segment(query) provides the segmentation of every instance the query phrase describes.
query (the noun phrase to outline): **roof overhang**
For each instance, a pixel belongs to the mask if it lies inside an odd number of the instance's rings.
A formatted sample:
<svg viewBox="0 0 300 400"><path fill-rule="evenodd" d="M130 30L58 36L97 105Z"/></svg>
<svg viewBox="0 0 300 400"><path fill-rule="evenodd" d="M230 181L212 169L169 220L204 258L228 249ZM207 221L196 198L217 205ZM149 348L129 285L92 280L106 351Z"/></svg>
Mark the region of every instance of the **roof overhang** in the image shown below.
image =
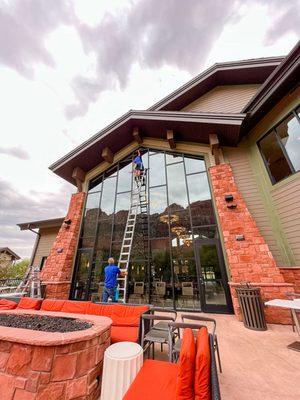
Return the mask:
<svg viewBox="0 0 300 400"><path fill-rule="evenodd" d="M149 108L149 110L180 110L193 101L212 89L216 86L221 85L257 84L262 84L284 59L284 57L269 57L267 58L263 58L246 60L231 62L218 63L209 68Z"/></svg>
<svg viewBox="0 0 300 400"><path fill-rule="evenodd" d="M32 222L20 223L16 225L19 226L20 230L27 230L45 228L49 228L60 227L62 224L64 220L64 218L63 217L59 218L45 220L33 221Z"/></svg>
<svg viewBox="0 0 300 400"><path fill-rule="evenodd" d="M176 141L184 141L197 142L209 144L209 133L217 133L221 145L234 146L238 143L241 125L247 114L227 114L205 113L161 111L139 111L131 110L56 162L49 167L55 173L71 183L75 184L72 174L75 167L80 167L83 171L87 172L99 164L104 160L101 154L103 149L107 147L115 154L134 140L133 135L133 128L138 127L143 137L148 137L162 139L166 139L166 134L167 130L173 130L175 135Z"/></svg>
<svg viewBox="0 0 300 400"><path fill-rule="evenodd" d="M299 86L300 68L300 40L298 42L286 57L282 63L277 67L242 111L248 114L247 123L244 127L248 130L256 124L260 119L264 115L273 108L280 98L282 98L292 90Z"/></svg>

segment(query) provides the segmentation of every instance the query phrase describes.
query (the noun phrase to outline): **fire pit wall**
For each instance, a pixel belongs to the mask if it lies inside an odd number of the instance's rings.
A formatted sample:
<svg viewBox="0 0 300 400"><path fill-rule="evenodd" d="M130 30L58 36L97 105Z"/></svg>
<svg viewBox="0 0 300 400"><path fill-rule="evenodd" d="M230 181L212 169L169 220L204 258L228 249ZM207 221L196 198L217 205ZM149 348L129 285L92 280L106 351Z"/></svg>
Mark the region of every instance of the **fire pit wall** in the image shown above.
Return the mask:
<svg viewBox="0 0 300 400"><path fill-rule="evenodd" d="M45 400L54 399L58 400L77 399L94 400L100 397L104 350L110 345L110 331L108 322L106 329L102 329L96 336L91 339L83 335L82 340L66 344L55 344L54 335L62 342L62 336L66 340L67 335L73 336L74 332L63 334L42 332L43 339L36 340L35 336L42 333L36 331L21 329L1 327L1 332L6 329L6 335L9 340L0 340L0 400ZM20 334L21 330L26 336L26 343L14 343L10 341L16 331L18 331L17 341L20 341ZM50 338L49 342L45 339L47 334ZM1 333L1 339L5 336Z"/></svg>

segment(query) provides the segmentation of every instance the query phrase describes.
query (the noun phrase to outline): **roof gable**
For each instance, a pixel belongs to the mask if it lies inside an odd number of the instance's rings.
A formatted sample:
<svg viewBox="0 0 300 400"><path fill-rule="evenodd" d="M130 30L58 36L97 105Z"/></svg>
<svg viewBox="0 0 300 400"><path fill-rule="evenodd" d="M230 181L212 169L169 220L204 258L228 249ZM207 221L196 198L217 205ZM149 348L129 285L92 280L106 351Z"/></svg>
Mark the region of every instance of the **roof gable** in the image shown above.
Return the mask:
<svg viewBox="0 0 300 400"><path fill-rule="evenodd" d="M269 57L267 58L262 58L221 63L215 64L155 104L148 109L151 110L160 110L177 111L183 108L204 94L208 92L217 86L222 85L258 84L262 84L274 70L282 61L285 57Z"/></svg>
<svg viewBox="0 0 300 400"><path fill-rule="evenodd" d="M11 255L13 259L19 260L20 258L17 254L7 247L2 247L4 248L0 248L0 253L7 253Z"/></svg>
<svg viewBox="0 0 300 400"><path fill-rule="evenodd" d="M205 112L228 113L239 113L255 94L258 90L260 86L259 84L250 84L246 85L228 85L216 86L216 87L186 106L180 111L195 112Z"/></svg>

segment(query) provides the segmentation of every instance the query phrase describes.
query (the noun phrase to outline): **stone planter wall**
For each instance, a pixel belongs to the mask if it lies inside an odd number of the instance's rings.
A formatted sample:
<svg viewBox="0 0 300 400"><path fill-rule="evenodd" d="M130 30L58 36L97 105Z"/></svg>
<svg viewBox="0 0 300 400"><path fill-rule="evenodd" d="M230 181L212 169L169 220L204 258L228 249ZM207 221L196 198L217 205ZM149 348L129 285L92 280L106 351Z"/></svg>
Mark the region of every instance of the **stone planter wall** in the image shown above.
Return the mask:
<svg viewBox="0 0 300 400"><path fill-rule="evenodd" d="M90 332L86 335L87 331L92 331L94 328L82 331L82 340L79 339L79 332L61 333L51 333L34 331L16 328L9 328L1 327L0 344L0 400L69 400L73 399L80 400L97 400L100 396L104 352L110 343L109 318L105 318L108 328L97 330L93 336ZM16 342L11 341L13 333L17 331ZM20 343L22 334L26 335L25 343ZM59 313L59 316L72 315ZM57 338L57 344L55 344L55 334ZM75 336L77 340L73 342Z"/></svg>

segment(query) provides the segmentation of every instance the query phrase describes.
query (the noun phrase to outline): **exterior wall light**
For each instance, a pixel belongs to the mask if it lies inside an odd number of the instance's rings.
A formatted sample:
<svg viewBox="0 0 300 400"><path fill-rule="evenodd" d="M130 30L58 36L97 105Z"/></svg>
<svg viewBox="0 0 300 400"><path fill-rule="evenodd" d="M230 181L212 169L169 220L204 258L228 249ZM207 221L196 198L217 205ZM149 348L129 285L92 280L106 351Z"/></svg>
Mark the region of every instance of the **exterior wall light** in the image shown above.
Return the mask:
<svg viewBox="0 0 300 400"><path fill-rule="evenodd" d="M233 201L234 198L232 194L227 194L229 195L225 195L225 200L226 202L230 202Z"/></svg>
<svg viewBox="0 0 300 400"><path fill-rule="evenodd" d="M236 235L236 240L239 241L244 241L245 240L245 236L242 234L238 235Z"/></svg>

